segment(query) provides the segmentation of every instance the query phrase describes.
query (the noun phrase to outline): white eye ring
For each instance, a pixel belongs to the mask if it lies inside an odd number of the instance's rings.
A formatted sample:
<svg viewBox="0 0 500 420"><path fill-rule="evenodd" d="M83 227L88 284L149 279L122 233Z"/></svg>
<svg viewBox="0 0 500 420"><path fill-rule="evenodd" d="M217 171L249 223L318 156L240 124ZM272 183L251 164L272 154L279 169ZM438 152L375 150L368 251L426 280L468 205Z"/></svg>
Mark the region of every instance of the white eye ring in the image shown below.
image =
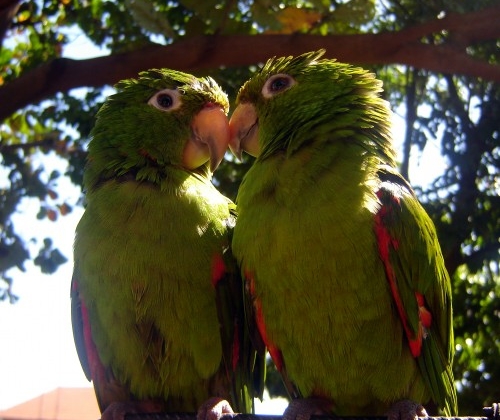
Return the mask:
<svg viewBox="0 0 500 420"><path fill-rule="evenodd" d="M261 91L264 98L270 98L289 89L297 83L295 79L291 76L287 74L277 74L270 77L265 83Z"/></svg>
<svg viewBox="0 0 500 420"><path fill-rule="evenodd" d="M182 104L182 100L180 92L176 89L164 89L157 92L148 100L148 104L162 111L169 112L178 109Z"/></svg>

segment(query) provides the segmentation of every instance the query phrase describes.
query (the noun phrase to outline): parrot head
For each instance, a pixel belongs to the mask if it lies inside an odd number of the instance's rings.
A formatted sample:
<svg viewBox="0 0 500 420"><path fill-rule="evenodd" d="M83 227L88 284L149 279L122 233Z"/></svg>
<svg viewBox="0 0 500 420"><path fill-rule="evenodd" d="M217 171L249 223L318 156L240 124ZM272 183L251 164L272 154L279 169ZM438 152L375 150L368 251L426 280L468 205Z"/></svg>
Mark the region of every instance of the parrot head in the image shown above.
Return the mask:
<svg viewBox="0 0 500 420"><path fill-rule="evenodd" d="M229 142L229 130L227 116L229 105L227 96L213 79L196 77L182 72L166 69L153 69L139 73L138 79L127 79L116 84L117 92L110 96L98 112L89 147L89 157L84 181L86 188L91 188L103 180L132 174L137 181L160 183L167 175L170 168L179 168L190 172L194 171L209 177L222 160Z"/></svg>
<svg viewBox="0 0 500 420"><path fill-rule="evenodd" d="M251 78L243 85L238 94L236 102L237 106L229 121L231 136L229 146L232 152L239 158L243 150L261 160L280 152L284 153L288 156L305 146L326 142L337 141L347 143L356 142L387 165L394 165L394 153L390 136L390 111L386 101L378 96L382 90L382 83L366 70L329 59L321 59L325 51L320 50L295 57L272 58Z"/></svg>

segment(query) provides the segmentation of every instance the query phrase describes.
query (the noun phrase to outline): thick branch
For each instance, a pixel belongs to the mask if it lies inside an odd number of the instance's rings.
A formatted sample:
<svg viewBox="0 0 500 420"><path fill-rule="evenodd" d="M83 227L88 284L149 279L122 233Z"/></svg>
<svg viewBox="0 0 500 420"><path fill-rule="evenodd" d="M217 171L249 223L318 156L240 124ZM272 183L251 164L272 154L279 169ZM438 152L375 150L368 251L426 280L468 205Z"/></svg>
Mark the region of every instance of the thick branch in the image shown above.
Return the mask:
<svg viewBox="0 0 500 420"><path fill-rule="evenodd" d="M46 98L58 92L84 86L100 86L114 83L121 79L135 77L138 71L154 67L166 67L192 72L223 66L230 67L243 66L263 62L273 55L294 55L307 51L323 48L327 49L327 56L343 61L365 65L384 64L403 64L436 72L467 75L500 82L500 66L476 60L460 49L445 45L437 46L421 43L422 36L445 30L460 32L466 39L475 41L500 38L500 6L465 15L451 15L443 19L437 19L396 32L376 34L317 36L300 34L288 35L260 35L204 36L189 38L167 46L152 45L131 52L84 60L56 59L41 66L0 88L0 122L18 109Z"/></svg>
<svg viewBox="0 0 500 420"><path fill-rule="evenodd" d="M18 10L20 5L20 0L0 0L0 49L1 49L3 42L4 37L13 17L14 17Z"/></svg>

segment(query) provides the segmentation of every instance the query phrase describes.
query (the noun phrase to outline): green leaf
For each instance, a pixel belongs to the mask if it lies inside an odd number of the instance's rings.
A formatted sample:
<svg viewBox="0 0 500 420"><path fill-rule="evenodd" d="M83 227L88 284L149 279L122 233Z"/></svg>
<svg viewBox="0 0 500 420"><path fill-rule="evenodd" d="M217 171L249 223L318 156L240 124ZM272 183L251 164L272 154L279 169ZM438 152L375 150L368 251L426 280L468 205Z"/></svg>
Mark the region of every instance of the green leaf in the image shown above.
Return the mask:
<svg viewBox="0 0 500 420"><path fill-rule="evenodd" d="M136 22L147 31L156 34L160 34L164 35L168 38L174 38L176 35L171 26L166 16L156 10L152 1L146 0L125 0L125 4L128 8Z"/></svg>

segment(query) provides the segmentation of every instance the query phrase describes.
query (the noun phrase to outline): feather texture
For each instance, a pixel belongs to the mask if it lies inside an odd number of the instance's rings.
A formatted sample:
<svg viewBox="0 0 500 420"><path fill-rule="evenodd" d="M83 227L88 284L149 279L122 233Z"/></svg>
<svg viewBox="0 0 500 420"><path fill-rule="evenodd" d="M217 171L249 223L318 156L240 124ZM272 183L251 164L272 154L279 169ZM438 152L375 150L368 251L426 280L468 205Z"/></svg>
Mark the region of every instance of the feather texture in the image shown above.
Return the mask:
<svg viewBox="0 0 500 420"><path fill-rule="evenodd" d="M233 250L244 274L252 285L252 299L261 333L282 374L292 396L329 398L333 403L334 413L340 415L382 415L395 401L410 399L422 404L434 403L447 415L456 414L456 398L451 367L453 348L450 281L445 269L434 226L404 180L395 171L394 152L390 135L390 113L388 105L380 96L382 85L372 74L360 68L321 58L323 50L298 56L272 59L241 88L230 124L232 150L247 149L258 157L242 182L237 199L239 215L233 238Z"/></svg>
<svg viewBox="0 0 500 420"><path fill-rule="evenodd" d="M117 85L118 92L109 98L99 112L92 136L84 179L86 191L86 210L76 230L72 295L72 318L76 346L86 376L93 381L101 412L115 402L138 402L155 410L194 412L210 397L220 397L228 400L234 408L244 412L252 411L254 386L245 382L251 373L242 362L244 353L256 357L251 347L242 347L233 359L231 351L225 348L229 340L220 338L243 334L243 309L233 304L230 299L242 302L241 296L232 296L221 287L216 287L216 281L225 276L229 264L217 265L226 256L230 241L230 231L234 225L233 204L216 190L211 181L211 174L228 147L227 97L211 78L199 79L187 74L170 70L150 70ZM233 271L225 286L242 281ZM219 316L235 320L235 325L220 325Z"/></svg>

